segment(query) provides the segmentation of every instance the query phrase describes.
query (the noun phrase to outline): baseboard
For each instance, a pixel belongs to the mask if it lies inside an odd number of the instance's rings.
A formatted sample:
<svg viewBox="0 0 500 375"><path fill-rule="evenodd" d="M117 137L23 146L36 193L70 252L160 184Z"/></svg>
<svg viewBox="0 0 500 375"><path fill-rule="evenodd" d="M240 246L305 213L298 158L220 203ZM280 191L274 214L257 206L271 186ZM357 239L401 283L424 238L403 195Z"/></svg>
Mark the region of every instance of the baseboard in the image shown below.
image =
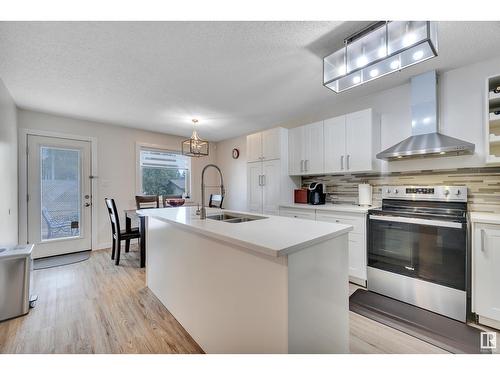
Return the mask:
<svg viewBox="0 0 500 375"><path fill-rule="evenodd" d="M479 314L479 324L486 326L491 327L497 330L500 330L500 321L495 320L481 316Z"/></svg>
<svg viewBox="0 0 500 375"><path fill-rule="evenodd" d="M349 276L349 280L350 282L366 288L367 284L367 281L364 279L358 278L353 276Z"/></svg>
<svg viewBox="0 0 500 375"><path fill-rule="evenodd" d="M92 250L100 250L107 249L111 248L111 242L107 243L103 243L99 244L95 247L92 248Z"/></svg>

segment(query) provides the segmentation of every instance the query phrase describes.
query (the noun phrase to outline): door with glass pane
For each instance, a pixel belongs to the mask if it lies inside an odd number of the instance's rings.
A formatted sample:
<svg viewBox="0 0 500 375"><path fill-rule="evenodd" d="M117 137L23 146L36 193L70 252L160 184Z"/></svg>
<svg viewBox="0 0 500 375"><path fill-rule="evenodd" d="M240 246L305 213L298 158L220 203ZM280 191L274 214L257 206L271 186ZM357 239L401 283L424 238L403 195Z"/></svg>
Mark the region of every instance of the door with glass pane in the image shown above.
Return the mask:
<svg viewBox="0 0 500 375"><path fill-rule="evenodd" d="M57 255L91 249L91 183L90 142L58 138L28 135L28 243L35 243L34 254L35 258Z"/></svg>

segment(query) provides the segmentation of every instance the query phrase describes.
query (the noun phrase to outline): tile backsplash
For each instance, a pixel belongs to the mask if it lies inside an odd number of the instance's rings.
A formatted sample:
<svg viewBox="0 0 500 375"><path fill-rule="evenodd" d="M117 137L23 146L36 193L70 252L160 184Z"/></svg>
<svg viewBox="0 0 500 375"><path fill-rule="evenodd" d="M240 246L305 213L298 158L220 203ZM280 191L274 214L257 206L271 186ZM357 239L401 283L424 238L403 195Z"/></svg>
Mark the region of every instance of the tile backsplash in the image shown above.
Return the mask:
<svg viewBox="0 0 500 375"><path fill-rule="evenodd" d="M301 178L303 187L308 186L312 181L322 182L326 185L327 201L335 203L358 203L358 183L368 183L373 186L373 205L381 204L381 187L388 185L414 185L418 186L433 185L464 185L468 187L468 197L469 211L479 211L500 213L500 167L489 167L487 168L469 168L446 170L427 170L407 172L379 173L309 176Z"/></svg>

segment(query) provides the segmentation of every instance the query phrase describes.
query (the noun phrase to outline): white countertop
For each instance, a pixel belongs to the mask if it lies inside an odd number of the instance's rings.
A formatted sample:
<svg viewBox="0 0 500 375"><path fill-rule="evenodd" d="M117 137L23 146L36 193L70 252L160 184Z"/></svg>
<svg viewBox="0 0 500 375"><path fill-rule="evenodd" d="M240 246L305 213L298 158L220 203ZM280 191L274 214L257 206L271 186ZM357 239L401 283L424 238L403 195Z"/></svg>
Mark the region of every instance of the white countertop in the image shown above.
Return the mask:
<svg viewBox="0 0 500 375"><path fill-rule="evenodd" d="M280 207L289 208L294 208L314 210L336 211L340 212L361 213L367 213L369 209L375 208L378 206L360 206L352 204L337 204L327 203L323 205L315 205L295 203L288 204L280 204Z"/></svg>
<svg viewBox="0 0 500 375"><path fill-rule="evenodd" d="M140 210L141 214L174 224L184 229L198 233L272 256L282 256L308 247L312 245L341 235L351 231L353 227L349 225L339 224L268 215L259 215L235 211L215 209L207 209L207 216L221 212L245 214L253 216L264 216L264 219L240 223L228 223L211 219L201 220L195 213L196 207L180 207L178 208L165 208Z"/></svg>
<svg viewBox="0 0 500 375"><path fill-rule="evenodd" d="M500 224L500 214L491 213L485 212L471 212L470 215L471 222L476 223L496 224Z"/></svg>

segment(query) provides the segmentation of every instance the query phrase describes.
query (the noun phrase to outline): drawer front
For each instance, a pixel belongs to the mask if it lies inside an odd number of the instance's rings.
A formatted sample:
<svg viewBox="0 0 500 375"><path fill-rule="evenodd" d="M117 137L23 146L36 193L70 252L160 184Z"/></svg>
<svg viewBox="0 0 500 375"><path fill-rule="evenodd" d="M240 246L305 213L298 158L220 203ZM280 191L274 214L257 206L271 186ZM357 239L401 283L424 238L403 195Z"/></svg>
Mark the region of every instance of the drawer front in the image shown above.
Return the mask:
<svg viewBox="0 0 500 375"><path fill-rule="evenodd" d="M321 221L331 222L344 224L353 226L353 229L351 233L359 234L364 235L365 233L365 225L366 221L365 216L344 215L336 213L317 212L316 216L316 220Z"/></svg>
<svg viewBox="0 0 500 375"><path fill-rule="evenodd" d="M279 214L280 216L298 218L302 219L315 220L316 218L315 212L313 210L295 209L288 209L280 208Z"/></svg>

